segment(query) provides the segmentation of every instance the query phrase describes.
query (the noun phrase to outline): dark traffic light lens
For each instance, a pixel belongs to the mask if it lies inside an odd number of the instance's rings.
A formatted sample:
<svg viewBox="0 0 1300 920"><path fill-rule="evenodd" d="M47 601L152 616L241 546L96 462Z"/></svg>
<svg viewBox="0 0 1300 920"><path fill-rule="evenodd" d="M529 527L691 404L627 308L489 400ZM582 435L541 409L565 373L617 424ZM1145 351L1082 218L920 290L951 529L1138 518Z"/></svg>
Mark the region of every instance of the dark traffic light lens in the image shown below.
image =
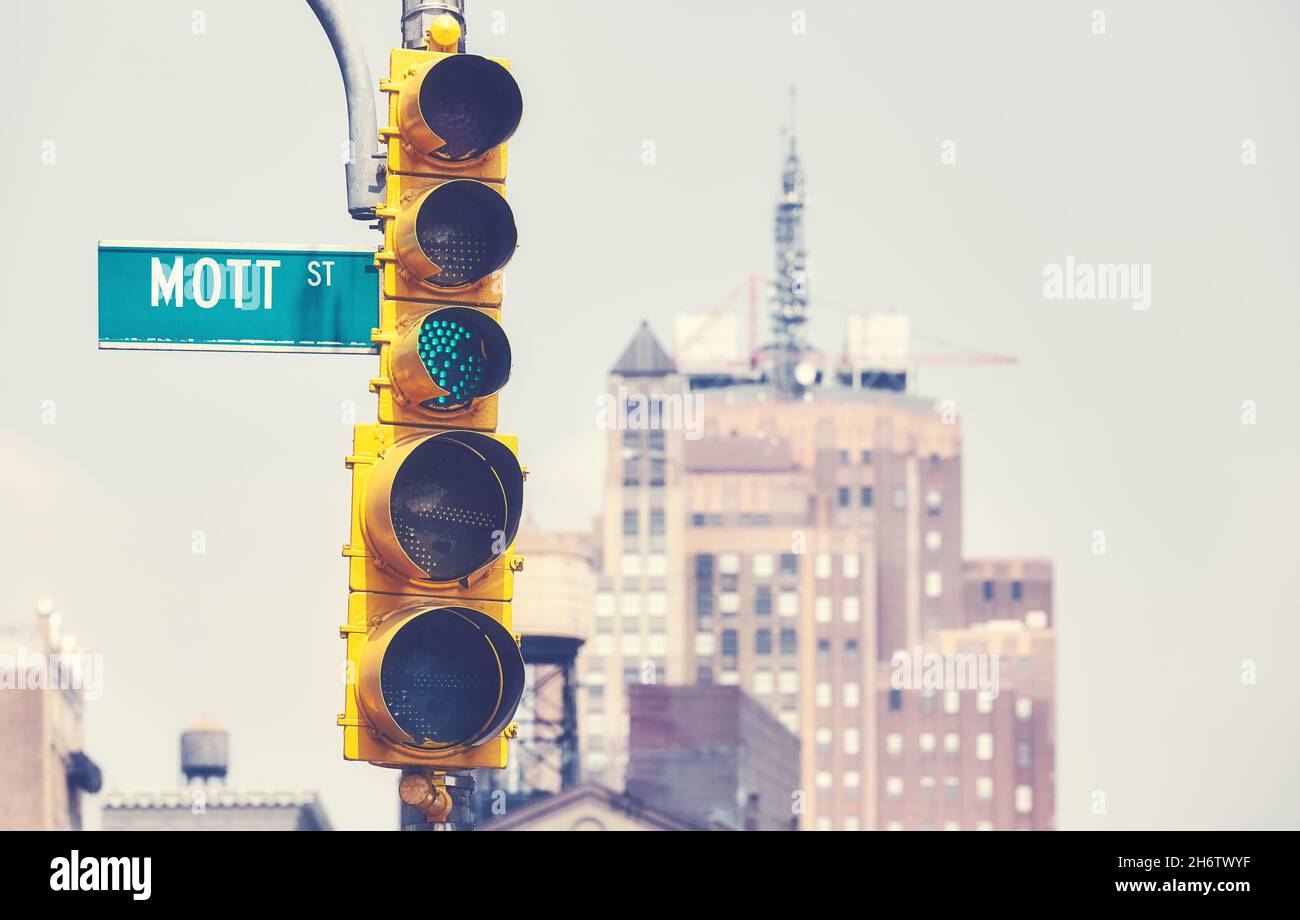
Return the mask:
<svg viewBox="0 0 1300 920"><path fill-rule="evenodd" d="M511 209L502 196L482 183L469 180L454 180L436 188L423 199L416 219L415 232L417 242L425 257L441 271L425 279L430 284L441 287L456 287L472 284L503 268L512 256L517 243L517 231Z"/></svg>
<svg viewBox="0 0 1300 920"><path fill-rule="evenodd" d="M402 627L390 641L380 669L380 684L383 700L395 723L418 745L456 746L476 741L499 710L503 686L501 661L486 633L450 608L421 614Z"/></svg>
<svg viewBox="0 0 1300 920"><path fill-rule="evenodd" d="M414 450L395 474L390 498L390 511L395 536L403 552L431 581L448 582L465 578L491 562L499 550L505 550L502 535L507 532L507 506L505 489L493 468L479 453L449 437L430 438Z"/></svg>
<svg viewBox="0 0 1300 920"><path fill-rule="evenodd" d="M459 54L441 61L430 70L420 86L419 101L420 112L429 128L445 144L431 154L435 157L452 161L472 159L506 141L516 130L522 114L522 97L516 81L501 64L475 55Z"/></svg>

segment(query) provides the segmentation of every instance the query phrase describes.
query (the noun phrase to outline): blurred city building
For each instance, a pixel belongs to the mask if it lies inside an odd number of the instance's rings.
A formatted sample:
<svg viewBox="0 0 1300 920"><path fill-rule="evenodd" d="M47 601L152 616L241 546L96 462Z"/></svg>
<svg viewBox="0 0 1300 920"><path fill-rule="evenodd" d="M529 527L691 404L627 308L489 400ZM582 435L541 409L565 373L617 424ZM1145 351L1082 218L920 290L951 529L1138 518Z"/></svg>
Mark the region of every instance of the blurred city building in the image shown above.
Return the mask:
<svg viewBox="0 0 1300 920"><path fill-rule="evenodd" d="M180 741L181 769L185 784L177 789L127 793L111 792L102 797L101 826L103 830L215 831L240 830L329 831L332 827L317 794L303 791L269 791L240 789L226 785L229 763L229 733L206 716L183 731Z"/></svg>
<svg viewBox="0 0 1300 920"><path fill-rule="evenodd" d="M101 691L102 668L95 666L96 659L78 648L75 638L62 630L62 619L51 601L44 600L38 605L36 621L32 626L0 628L0 738L4 739L6 750L0 761L0 830L80 830L83 824L83 797L100 791L101 770L83 751L85 707L88 691L94 699Z"/></svg>
<svg viewBox="0 0 1300 920"><path fill-rule="evenodd" d="M483 831L682 831L702 829L640 802L631 797L595 783L584 783L554 795L543 796L482 826Z"/></svg>
<svg viewBox="0 0 1300 920"><path fill-rule="evenodd" d="M1051 563L1042 560L965 561L962 552L961 429L954 407L915 394L916 366L927 363L1015 363L1000 355L913 354L909 319L899 313L849 314L840 353L818 352L806 343L804 328L810 306L802 240L803 177L792 140L778 200L771 339L745 355L735 342L738 325L691 314L678 321L675 359L643 322L611 370L601 418L607 433L607 470L596 553L598 578L586 645L580 658L582 767L588 780L633 790L629 688L644 684L740 686L802 740L798 789L806 795L803 829L1054 827L1054 661ZM894 686L895 656L958 655L999 656L999 693L975 680L961 687ZM751 278L749 289L752 330L757 293ZM660 791L640 787L658 808Z"/></svg>
<svg viewBox="0 0 1300 920"><path fill-rule="evenodd" d="M799 826L796 817L800 773L799 740L769 711L737 686L632 684L629 688L630 728L626 791L630 797L684 819L695 825L736 830L794 830Z"/></svg>

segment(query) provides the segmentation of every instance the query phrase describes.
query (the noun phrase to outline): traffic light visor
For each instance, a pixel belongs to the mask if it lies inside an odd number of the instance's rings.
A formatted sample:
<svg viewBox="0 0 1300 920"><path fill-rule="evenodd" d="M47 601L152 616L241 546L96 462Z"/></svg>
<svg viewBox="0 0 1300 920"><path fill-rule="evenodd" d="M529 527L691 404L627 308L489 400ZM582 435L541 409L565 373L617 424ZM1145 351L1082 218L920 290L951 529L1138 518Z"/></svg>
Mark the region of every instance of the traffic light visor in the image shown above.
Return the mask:
<svg viewBox="0 0 1300 920"><path fill-rule="evenodd" d="M399 443L377 463L367 484L365 518L368 541L381 560L412 579L448 584L465 579L493 563L508 549L517 533L522 505L522 471L513 452L495 439L473 431L448 431Z"/></svg>
<svg viewBox="0 0 1300 920"><path fill-rule="evenodd" d="M402 93L404 127L425 155L452 162L472 160L508 140L518 127L522 113L522 97L517 82L505 67L493 60L471 54L456 54L433 63L415 74Z"/></svg>
<svg viewBox="0 0 1300 920"><path fill-rule="evenodd" d="M368 643L362 664L361 699L373 725L392 741L424 749L443 750L478 744L500 733L514 716L524 685L524 662L513 636L498 621L467 606L410 610L380 625Z"/></svg>

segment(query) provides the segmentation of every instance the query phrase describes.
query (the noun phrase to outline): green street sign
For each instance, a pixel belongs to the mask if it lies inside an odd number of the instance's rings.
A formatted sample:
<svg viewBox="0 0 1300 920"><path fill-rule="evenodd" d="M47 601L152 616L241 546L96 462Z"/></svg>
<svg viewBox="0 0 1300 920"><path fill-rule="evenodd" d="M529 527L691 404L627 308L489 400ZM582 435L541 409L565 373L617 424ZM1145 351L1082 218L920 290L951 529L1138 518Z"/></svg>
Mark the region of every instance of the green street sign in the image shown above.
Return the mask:
<svg viewBox="0 0 1300 920"><path fill-rule="evenodd" d="M253 248L223 244L100 241L98 249L99 349L130 349L339 353L374 353L378 349L370 340L371 330L378 325L378 270L374 264L375 248L281 246Z"/></svg>

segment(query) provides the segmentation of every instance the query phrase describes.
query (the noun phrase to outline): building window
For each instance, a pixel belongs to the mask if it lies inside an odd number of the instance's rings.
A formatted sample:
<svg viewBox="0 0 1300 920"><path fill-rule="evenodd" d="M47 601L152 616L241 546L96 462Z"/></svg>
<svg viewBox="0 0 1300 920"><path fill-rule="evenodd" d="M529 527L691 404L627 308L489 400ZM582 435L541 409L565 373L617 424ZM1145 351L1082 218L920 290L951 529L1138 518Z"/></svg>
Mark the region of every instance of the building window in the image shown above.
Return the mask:
<svg viewBox="0 0 1300 920"><path fill-rule="evenodd" d="M960 800L960 788L958 776L947 776L944 781L944 801L948 804L957 804Z"/></svg>
<svg viewBox="0 0 1300 920"><path fill-rule="evenodd" d="M831 662L830 641L827 639L818 639L816 647L816 661L819 666L828 666Z"/></svg>
<svg viewBox="0 0 1300 920"><path fill-rule="evenodd" d="M873 504L873 489L869 486L865 486L860 488L860 506L863 508L870 508Z"/></svg>
<svg viewBox="0 0 1300 920"><path fill-rule="evenodd" d="M889 756L893 758L897 758L902 756L904 744L904 740L902 734L898 733L889 733L886 737L886 751Z"/></svg>
<svg viewBox="0 0 1300 920"><path fill-rule="evenodd" d="M730 616L736 614L739 610L739 594L734 592L726 592L719 595L719 609L722 614Z"/></svg>
<svg viewBox="0 0 1300 920"><path fill-rule="evenodd" d="M702 581L711 580L713 576L714 566L714 557L710 554L695 554L695 574L697 579Z"/></svg>
<svg viewBox="0 0 1300 920"><path fill-rule="evenodd" d="M797 649L797 632L793 629L782 629L780 633L780 651L782 655L792 655L796 653Z"/></svg>
<svg viewBox="0 0 1300 920"><path fill-rule="evenodd" d="M599 592L596 596L595 614L599 617L603 617L612 616L615 610L615 598L610 592Z"/></svg>
<svg viewBox="0 0 1300 920"><path fill-rule="evenodd" d="M815 688L815 705L819 708L830 708L832 701L832 689L831 684L824 682L819 682Z"/></svg>
<svg viewBox="0 0 1300 920"><path fill-rule="evenodd" d="M843 574L846 579L855 579L859 577L860 573L860 556L856 553L846 553L843 557Z"/></svg>
<svg viewBox="0 0 1300 920"><path fill-rule="evenodd" d="M663 429L651 429L649 432L649 449L654 452L662 452L665 447L665 437Z"/></svg>
<svg viewBox="0 0 1300 920"><path fill-rule="evenodd" d="M995 594L995 582L988 580L983 582L982 592L984 601L993 601Z"/></svg>
<svg viewBox="0 0 1300 920"><path fill-rule="evenodd" d="M623 532L624 536L637 536L639 533L639 526L638 513L635 509L623 512Z"/></svg>
<svg viewBox="0 0 1300 920"><path fill-rule="evenodd" d="M1030 742L1026 741L1021 741L1016 743L1016 755L1017 767L1022 768L1028 768L1032 766L1032 746Z"/></svg>
<svg viewBox="0 0 1300 920"><path fill-rule="evenodd" d="M894 713L902 710L902 692L898 689L891 689L889 692L889 710Z"/></svg>
<svg viewBox="0 0 1300 920"><path fill-rule="evenodd" d="M756 670L753 676L753 691L755 695L765 696L773 693L775 682L773 673L769 670Z"/></svg>
<svg viewBox="0 0 1300 920"><path fill-rule="evenodd" d="M941 493L937 490L928 490L926 497L927 514L930 516L938 516L941 512Z"/></svg>
<svg viewBox="0 0 1300 920"><path fill-rule="evenodd" d="M816 729L815 736L815 741L817 749L819 753L829 753L833 745L833 733L831 728L824 726L820 726Z"/></svg>
<svg viewBox="0 0 1300 920"><path fill-rule="evenodd" d="M753 555L752 566L753 576L760 578L770 578L774 573L774 556L770 553L757 553Z"/></svg>
<svg viewBox="0 0 1300 920"><path fill-rule="evenodd" d="M993 781L992 777L983 776L976 779L976 792L978 800L986 802L991 801L993 797Z"/></svg>
<svg viewBox="0 0 1300 920"><path fill-rule="evenodd" d="M661 487L665 485L666 481L666 461L661 457L655 457L651 456L649 463L650 467L649 480L650 487Z"/></svg>
<svg viewBox="0 0 1300 920"><path fill-rule="evenodd" d="M662 536L665 532L665 514L663 510L659 509L653 509L650 511L649 530L650 535L655 536Z"/></svg>
<svg viewBox="0 0 1300 920"><path fill-rule="evenodd" d="M705 631L701 631L696 633L694 645L696 655L702 657L712 657L715 653L716 648L715 633Z"/></svg>
<svg viewBox="0 0 1300 920"><path fill-rule="evenodd" d="M846 728L843 733L842 737L843 741L843 751L845 755L852 756L857 756L860 752L860 733L858 729L854 728Z"/></svg>
<svg viewBox="0 0 1300 920"><path fill-rule="evenodd" d="M623 485L629 487L640 486L640 463L639 456L638 456L623 459Z"/></svg>
<svg viewBox="0 0 1300 920"><path fill-rule="evenodd" d="M625 554L622 558L621 570L623 577L640 577L642 570L642 563L641 556L637 554Z"/></svg>
<svg viewBox="0 0 1300 920"><path fill-rule="evenodd" d="M782 575L796 575L798 571L798 557L792 553L782 553L780 557L780 571Z"/></svg>
<svg viewBox="0 0 1300 920"><path fill-rule="evenodd" d="M696 613L698 617L708 617L712 615L714 610L714 596L710 593L698 593L696 596Z"/></svg>
<svg viewBox="0 0 1300 920"><path fill-rule="evenodd" d="M651 553L646 558L646 574L650 576L663 576L667 574L667 556L661 553Z"/></svg>
<svg viewBox="0 0 1300 920"><path fill-rule="evenodd" d="M839 508L847 508L850 504L850 489L846 487L838 488L837 501Z"/></svg>
<svg viewBox="0 0 1300 920"><path fill-rule="evenodd" d="M928 531L926 535L925 542L928 551L932 554L938 554L942 547L942 534L938 531Z"/></svg>
<svg viewBox="0 0 1300 920"><path fill-rule="evenodd" d="M1023 597L1023 583L1018 580L1011 582L1011 596L1013 601L1020 601Z"/></svg>
<svg viewBox="0 0 1300 920"><path fill-rule="evenodd" d="M860 703L860 685L856 682L849 681L843 685L842 692L843 704L845 708L857 708Z"/></svg>
<svg viewBox="0 0 1300 920"><path fill-rule="evenodd" d="M872 460L872 454L870 450L863 450L861 453L861 463L865 465L871 464Z"/></svg>
<svg viewBox="0 0 1300 920"><path fill-rule="evenodd" d="M935 693L933 689L923 688L920 693L920 711L923 713L933 713L935 706Z"/></svg>
<svg viewBox="0 0 1300 920"><path fill-rule="evenodd" d="M662 591L652 591L645 594L645 605L646 613L652 617L662 617L666 616L668 607L667 600L667 594Z"/></svg>
<svg viewBox="0 0 1300 920"><path fill-rule="evenodd" d="M906 489L903 487L896 487L893 491L893 506L895 510L904 510L906 507Z"/></svg>
<svg viewBox="0 0 1300 920"><path fill-rule="evenodd" d="M991 821L985 820L981 820L976 823L976 831L993 831L993 825Z"/></svg>
<svg viewBox="0 0 1300 920"><path fill-rule="evenodd" d="M847 832L855 832L861 829L859 816L849 815L844 817L843 830Z"/></svg>
<svg viewBox="0 0 1300 920"><path fill-rule="evenodd" d="M734 553L724 553L719 555L718 560L718 571L723 574L735 574L739 573L740 567L740 558L738 554Z"/></svg>
<svg viewBox="0 0 1300 920"><path fill-rule="evenodd" d="M900 801L903 796L904 787L902 777L892 776L886 779L886 795L892 801Z"/></svg>
<svg viewBox="0 0 1300 920"><path fill-rule="evenodd" d="M761 629L756 631L755 636L755 649L757 654L762 655L770 655L772 648L772 637L771 630L767 629Z"/></svg>
<svg viewBox="0 0 1300 920"><path fill-rule="evenodd" d="M770 616L773 608L772 595L771 588L764 586L760 586L756 588L755 599L755 613L759 616Z"/></svg>
<svg viewBox="0 0 1300 920"><path fill-rule="evenodd" d="M845 641L844 650L844 665L847 667L857 667L859 658L859 644L857 640L853 639L849 639Z"/></svg>
<svg viewBox="0 0 1300 920"><path fill-rule="evenodd" d="M919 782L921 802L929 803L934 801L936 784L936 779L932 776L923 776Z"/></svg>
<svg viewBox="0 0 1300 920"><path fill-rule="evenodd" d="M782 591L778 598L778 612L781 617L794 617L798 615L798 593L790 591Z"/></svg>
<svg viewBox="0 0 1300 920"><path fill-rule="evenodd" d="M984 691L979 691L976 697L976 710L978 714L987 714L992 712L994 701L992 696L988 693Z"/></svg>
<svg viewBox="0 0 1300 920"><path fill-rule="evenodd" d="M857 623L860 619L860 599L855 596L850 596L843 599L843 618L845 623Z"/></svg>
<svg viewBox="0 0 1300 920"><path fill-rule="evenodd" d="M1027 628L1033 630L1046 628L1047 624L1047 615L1045 611L1037 610L1039 611L1030 611L1025 614L1025 624Z"/></svg>
<svg viewBox="0 0 1300 920"><path fill-rule="evenodd" d="M850 454L848 450L840 450L838 454L840 464L846 464L850 463Z"/></svg>
<svg viewBox="0 0 1300 920"><path fill-rule="evenodd" d="M621 612L624 617L633 618L641 617L642 609L642 595L634 592L628 592L621 595L620 602Z"/></svg>
<svg viewBox="0 0 1300 920"><path fill-rule="evenodd" d="M944 694L944 712L949 715L956 714L960 711L960 693L956 690L947 690Z"/></svg>
<svg viewBox="0 0 1300 920"><path fill-rule="evenodd" d="M722 655L726 657L735 657L738 653L738 644L737 631L733 629L727 629L722 631Z"/></svg>
<svg viewBox="0 0 1300 920"><path fill-rule="evenodd" d="M1015 708L1016 718L1021 721L1026 721L1032 717L1033 703L1031 697L1018 697L1015 702Z"/></svg>
<svg viewBox="0 0 1300 920"><path fill-rule="evenodd" d="M976 759L982 761L989 761L993 760L994 740L992 733L983 732L976 735Z"/></svg>
<svg viewBox="0 0 1300 920"><path fill-rule="evenodd" d="M858 771L850 770L843 773L843 785L846 790L856 790L860 788L861 782L861 776Z"/></svg>
<svg viewBox="0 0 1300 920"><path fill-rule="evenodd" d="M711 666L701 666L697 668L696 683L702 685L711 685L713 682L713 670Z"/></svg>
<svg viewBox="0 0 1300 920"><path fill-rule="evenodd" d="M828 623L832 621L832 599L826 596L816 597L814 603L814 611L815 621L819 623Z"/></svg>
<svg viewBox="0 0 1300 920"><path fill-rule="evenodd" d="M937 747L935 734L931 732L922 732L919 737L919 748L923 758L928 758L933 757Z"/></svg>
<svg viewBox="0 0 1300 920"><path fill-rule="evenodd" d="M958 733L954 732L945 733L944 740L944 749L946 754L950 757L956 757L960 748L960 737Z"/></svg>
<svg viewBox="0 0 1300 920"><path fill-rule="evenodd" d="M928 598L936 598L941 596L943 590L942 573L938 571L928 571L925 576L925 593Z"/></svg>
<svg viewBox="0 0 1300 920"><path fill-rule="evenodd" d="M1028 785L1018 785L1015 790L1015 810L1019 813L1026 814L1032 811L1033 805L1033 788Z"/></svg>
<svg viewBox="0 0 1300 920"><path fill-rule="evenodd" d="M787 696L793 696L797 694L799 690L799 680L797 671L789 669L783 669L778 674L778 690L780 694Z"/></svg>
<svg viewBox="0 0 1300 920"><path fill-rule="evenodd" d="M832 571L832 561L829 553L819 553L816 558L815 567L815 574L818 579L826 579L831 577Z"/></svg>

